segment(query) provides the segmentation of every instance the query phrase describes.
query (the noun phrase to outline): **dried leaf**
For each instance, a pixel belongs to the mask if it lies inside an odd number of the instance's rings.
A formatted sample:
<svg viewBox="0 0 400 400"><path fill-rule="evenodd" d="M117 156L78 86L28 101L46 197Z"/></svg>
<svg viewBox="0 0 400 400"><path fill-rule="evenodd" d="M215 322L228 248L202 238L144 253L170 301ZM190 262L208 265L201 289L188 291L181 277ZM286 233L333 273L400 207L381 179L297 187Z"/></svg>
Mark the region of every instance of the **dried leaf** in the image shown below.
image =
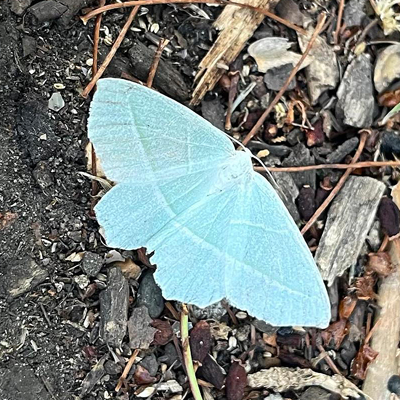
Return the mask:
<svg viewBox="0 0 400 400"><path fill-rule="evenodd" d="M206 381L210 383L219 390L223 387L225 379L225 372L211 355L207 354L207 355L203 361L202 366L198 370L198 375Z"/></svg>
<svg viewBox="0 0 400 400"><path fill-rule="evenodd" d="M247 375L245 370L238 362L234 362L231 366L228 373L226 380L226 392L227 400L241 400L244 395L244 390L247 384Z"/></svg>
<svg viewBox="0 0 400 400"><path fill-rule="evenodd" d="M393 267L390 256L387 252L379 252L377 253L370 253L368 262L366 268L367 271L376 273L380 277L386 277L390 275L393 271Z"/></svg>
<svg viewBox="0 0 400 400"><path fill-rule="evenodd" d="M140 276L141 272L141 268L132 260L128 258L123 262L119 261L113 264L115 266L119 267L126 279L136 279Z"/></svg>
<svg viewBox="0 0 400 400"><path fill-rule="evenodd" d="M331 324L328 328L323 331L321 335L323 339L326 346L329 346L333 339L335 349L339 349L341 344L348 333L350 325L347 319L343 318Z"/></svg>
<svg viewBox="0 0 400 400"><path fill-rule="evenodd" d="M398 235L400 231L400 214L399 210L397 206L391 199L387 197L382 197L378 210L378 217L381 223L383 230L387 233L389 237L392 237Z"/></svg>
<svg viewBox="0 0 400 400"><path fill-rule="evenodd" d="M379 353L371 348L368 344L362 345L355 358L352 364L352 375L359 379L364 380L366 376L367 369L370 363L375 360Z"/></svg>
<svg viewBox="0 0 400 400"><path fill-rule="evenodd" d="M323 144L325 140L325 138L323 130L323 123L322 119L315 123L314 128L313 130L306 130L307 146L310 147Z"/></svg>
<svg viewBox="0 0 400 400"><path fill-rule="evenodd" d="M356 279L355 285L356 289L356 292L358 299L362 300L366 300L375 299L377 295L374 291L374 288L376 281L375 277L371 274L365 274L365 276Z"/></svg>
<svg viewBox="0 0 400 400"><path fill-rule="evenodd" d="M211 333L213 337L217 340L228 340L228 336L232 329L224 323L212 322L211 324L210 322Z"/></svg>
<svg viewBox="0 0 400 400"><path fill-rule="evenodd" d="M133 309L131 316L128 321L129 343L129 347L136 349L147 349L154 340L154 336L157 331L158 330L150 326L152 320L150 317L147 309L144 305Z"/></svg>
<svg viewBox="0 0 400 400"><path fill-rule="evenodd" d="M137 365L134 375L134 379L136 384L141 385L149 384L153 383L157 381L157 378L151 376L148 370L141 366L142 365Z"/></svg>
<svg viewBox="0 0 400 400"><path fill-rule="evenodd" d="M396 89L396 90L383 93L378 97L378 101L381 106L390 107L395 107L400 101L400 89Z"/></svg>
<svg viewBox="0 0 400 400"><path fill-rule="evenodd" d="M339 309L339 318L343 318L348 319L352 313L357 303L357 298L352 296L347 296L340 302Z"/></svg>
<svg viewBox="0 0 400 400"><path fill-rule="evenodd" d="M156 319L152 321L151 325L157 330L154 336L154 340L153 344L160 345L165 345L172 339L173 335L173 330L169 322L158 319Z"/></svg>
<svg viewBox="0 0 400 400"><path fill-rule="evenodd" d="M190 334L190 346L193 360L197 361L202 363L204 359L210 351L211 343L211 334L210 325L205 321L199 321L191 331Z"/></svg>
<svg viewBox="0 0 400 400"><path fill-rule="evenodd" d="M6 212L3 214L4 213L0 213L0 230L5 228L11 225L15 220L18 216L16 213Z"/></svg>

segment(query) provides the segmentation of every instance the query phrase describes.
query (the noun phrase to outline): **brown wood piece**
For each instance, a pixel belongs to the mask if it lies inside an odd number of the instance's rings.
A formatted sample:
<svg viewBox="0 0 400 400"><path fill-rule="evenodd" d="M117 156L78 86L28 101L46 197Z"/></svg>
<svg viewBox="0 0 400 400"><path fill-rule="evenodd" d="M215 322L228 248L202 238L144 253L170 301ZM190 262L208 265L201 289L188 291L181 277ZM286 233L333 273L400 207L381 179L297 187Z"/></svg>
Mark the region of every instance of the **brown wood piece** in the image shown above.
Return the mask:
<svg viewBox="0 0 400 400"><path fill-rule="evenodd" d="M225 70L218 67L218 64L230 65L240 53L259 25L263 20L265 16L250 9L239 9L236 6L227 5L213 25L220 31L219 36L207 54L200 63L197 76L198 82L192 97L191 104L198 104L207 92L213 89L216 84L223 74ZM271 8L276 4L276 0L239 0L240 3L246 3L253 6L263 8Z"/></svg>

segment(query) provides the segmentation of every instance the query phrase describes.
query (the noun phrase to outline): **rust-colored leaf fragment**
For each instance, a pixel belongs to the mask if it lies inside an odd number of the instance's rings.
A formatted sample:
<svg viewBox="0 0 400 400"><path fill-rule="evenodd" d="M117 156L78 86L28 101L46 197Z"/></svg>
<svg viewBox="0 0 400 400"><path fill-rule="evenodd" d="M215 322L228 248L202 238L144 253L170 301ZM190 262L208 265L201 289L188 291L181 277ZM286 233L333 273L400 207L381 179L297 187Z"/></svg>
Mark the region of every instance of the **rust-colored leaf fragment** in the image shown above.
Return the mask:
<svg viewBox="0 0 400 400"><path fill-rule="evenodd" d="M359 379L364 380L366 376L366 372L369 365L373 360L375 360L379 353L371 348L368 344L362 345L355 358L352 365L352 375Z"/></svg>
<svg viewBox="0 0 400 400"><path fill-rule="evenodd" d="M348 319L352 313L355 307L357 302L357 298L353 296L347 296L340 302L339 309L339 317L342 318Z"/></svg>
<svg viewBox="0 0 400 400"><path fill-rule="evenodd" d="M387 197L382 197L378 210L378 217L380 221L381 225L383 229L388 235L390 237L396 236L400 230L400 214L399 210L397 206L391 199Z"/></svg>
<svg viewBox="0 0 400 400"><path fill-rule="evenodd" d="M329 346L333 340L335 350L336 349L339 349L342 343L348 332L349 328L349 323L347 319L343 318L331 324L327 329L323 331L321 335L324 341L325 346Z"/></svg>
<svg viewBox="0 0 400 400"><path fill-rule="evenodd" d="M323 144L325 139L323 129L323 122L321 118L314 126L314 130L306 130L307 145L308 147L317 146Z"/></svg>
<svg viewBox="0 0 400 400"><path fill-rule="evenodd" d="M231 366L228 373L226 380L226 392L227 400L241 400L244 395L244 390L247 384L247 375L244 368L237 362L234 362Z"/></svg>
<svg viewBox="0 0 400 400"><path fill-rule="evenodd" d="M202 363L205 358L210 351L211 343L211 334L210 325L205 321L199 321L191 331L190 334L190 346L193 360Z"/></svg>
<svg viewBox="0 0 400 400"><path fill-rule="evenodd" d="M365 274L365 276L358 278L355 283L357 297L361 300L366 300L375 299L376 297L376 293L374 292L374 288L376 281L376 279L373 274Z"/></svg>
<svg viewBox="0 0 400 400"><path fill-rule="evenodd" d="M138 365L135 371L134 375L134 379L136 384L141 385L150 384L156 382L157 380L156 378L151 376L148 370L140 365Z"/></svg>
<svg viewBox="0 0 400 400"><path fill-rule="evenodd" d="M173 335L173 331L171 326L169 322L158 319L156 319L152 321L151 326L157 329L157 331L155 332L153 344L158 345L165 345L172 339Z"/></svg>
<svg viewBox="0 0 400 400"><path fill-rule="evenodd" d="M15 220L18 216L16 213L6 212L3 214L4 213L0 213L0 230L5 228L11 225Z"/></svg>
<svg viewBox="0 0 400 400"><path fill-rule="evenodd" d="M393 267L390 256L387 252L379 252L375 253L370 253L368 262L366 268L369 273L375 272L379 277L386 277L390 275L393 271Z"/></svg>
<svg viewBox="0 0 400 400"><path fill-rule="evenodd" d="M395 107L400 101L400 89L399 89L392 91L383 93L379 96L378 100L380 105L387 107Z"/></svg>

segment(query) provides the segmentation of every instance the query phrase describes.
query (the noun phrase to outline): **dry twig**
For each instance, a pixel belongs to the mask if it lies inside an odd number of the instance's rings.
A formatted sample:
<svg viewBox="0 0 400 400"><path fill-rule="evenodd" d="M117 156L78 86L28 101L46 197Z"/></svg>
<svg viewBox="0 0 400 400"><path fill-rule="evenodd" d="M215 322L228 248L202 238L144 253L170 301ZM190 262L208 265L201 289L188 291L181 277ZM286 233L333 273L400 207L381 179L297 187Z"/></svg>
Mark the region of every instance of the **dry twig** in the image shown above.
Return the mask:
<svg viewBox="0 0 400 400"><path fill-rule="evenodd" d="M324 164L303 166L281 167L267 167L268 172L297 172L314 170L327 169L348 169L350 166L355 169L362 168L368 168L391 167L400 167L400 161L379 161L375 162L371 161L367 161L363 162L359 162L352 164ZM258 172L264 172L266 168L262 167L254 167L254 170Z"/></svg>
<svg viewBox="0 0 400 400"><path fill-rule="evenodd" d="M315 41L323 26L326 19L326 15L322 14L319 18L318 23L308 44L306 49L299 61L293 69L285 83L281 89L277 94L274 99L269 106L264 112L255 125L247 135L243 141L243 145L247 145L250 140L255 136L267 117L275 106L277 104L289 85L292 79L294 78L300 67L308 55Z"/></svg>
<svg viewBox="0 0 400 400"><path fill-rule="evenodd" d="M122 374L118 381L116 388L115 386L115 391L118 392L121 388L133 365L136 358L139 352L139 349L135 349L126 365Z"/></svg>
<svg viewBox="0 0 400 400"><path fill-rule="evenodd" d="M157 69L162 53L165 48L169 43L170 42L167 38L162 38L159 43L158 47L156 51L150 68L147 81L146 86L150 88L152 87L153 82Z"/></svg>
<svg viewBox="0 0 400 400"><path fill-rule="evenodd" d="M340 0L338 12L337 22L336 29L334 33L334 44L337 45L339 41L339 35L341 27L341 23L343 15L345 0Z"/></svg>
<svg viewBox="0 0 400 400"><path fill-rule="evenodd" d="M130 14L119 35L113 45L110 51L107 55L104 61L91 81L86 87L82 94L83 97L86 98L98 81L111 61L116 52L120 46L125 36L137 13L140 7L141 6L136 6L132 9Z"/></svg>
<svg viewBox="0 0 400 400"><path fill-rule="evenodd" d="M379 311L374 319L379 321L378 327L376 322L371 332L373 331L371 343L371 348L379 353L377 357L369 366L363 388L365 393L375 400L389 400L391 395L387 388L388 379L393 375L398 374L398 345L400 338L400 321L399 317L400 313L400 239L397 238L390 242L389 252L392 263L395 268L394 273L383 279L378 291L378 301ZM392 191L392 197L397 206L400 207L400 198L399 194L400 188L399 182Z"/></svg>
<svg viewBox="0 0 400 400"><path fill-rule="evenodd" d="M333 189L325 200L306 224L300 232L304 235L315 222L322 213L328 206L336 195L340 190L346 181L348 177L354 169L353 164L356 163L359 158L360 157L365 145L368 133L364 131L362 132L359 145L355 155L350 163L348 168L342 176L337 184L334 189Z"/></svg>
<svg viewBox="0 0 400 400"><path fill-rule="evenodd" d="M294 30L300 34L306 35L306 31L291 22L279 17L273 13L262 8L245 4L239 3L235 1L215 0L132 0L134 1L129 1L107 5L96 9L81 17L84 24L86 24L90 19L103 12L115 9L132 7L142 5L172 4L193 3L191 4L201 3L225 5L231 5L243 8L247 8L258 12Z"/></svg>

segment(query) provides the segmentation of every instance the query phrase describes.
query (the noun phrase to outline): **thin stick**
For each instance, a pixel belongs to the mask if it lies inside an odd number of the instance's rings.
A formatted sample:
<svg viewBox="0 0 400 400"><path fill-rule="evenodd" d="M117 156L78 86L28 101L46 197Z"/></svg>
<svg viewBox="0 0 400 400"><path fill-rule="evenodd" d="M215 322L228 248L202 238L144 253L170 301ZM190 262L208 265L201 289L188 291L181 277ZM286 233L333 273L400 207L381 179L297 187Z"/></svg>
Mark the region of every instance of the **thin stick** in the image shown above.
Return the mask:
<svg viewBox="0 0 400 400"><path fill-rule="evenodd" d="M118 381L116 388L115 386L115 391L117 392L120 390L122 386L124 381L128 375L140 350L139 349L135 349L126 365L122 374Z"/></svg>
<svg viewBox="0 0 400 400"><path fill-rule="evenodd" d="M340 0L338 13L336 29L334 33L334 44L337 45L339 41L339 35L343 13L344 8L345 0Z"/></svg>
<svg viewBox="0 0 400 400"><path fill-rule="evenodd" d="M360 142L356 153L353 158L351 163L348 168L342 176L337 184L329 194L325 200L306 224L300 232L304 235L316 221L322 213L328 206L336 195L340 190L346 181L348 177L355 168L353 165L357 162L364 148L368 134L364 131L361 135Z"/></svg>
<svg viewBox="0 0 400 400"><path fill-rule="evenodd" d="M291 81L294 78L300 67L308 55L317 37L323 26L326 19L326 14L322 13L320 17L317 25L309 42L305 51L299 61L293 69L285 83L277 94L274 99L268 107L264 112L255 125L247 135L242 143L245 147L251 139L255 136L267 117L285 92Z"/></svg>
<svg viewBox="0 0 400 400"><path fill-rule="evenodd" d="M343 376L343 375L339 370L329 355L324 349L321 344L317 344L318 349L323 356L325 360L333 372L338 375Z"/></svg>
<svg viewBox="0 0 400 400"><path fill-rule="evenodd" d="M96 17L93 38L94 43L93 48L93 59L92 72L92 76L96 75L98 68L98 50L100 31L102 17L102 13ZM93 198L91 202L91 213L94 213L93 209L95 204L95 197L98 192L98 182L93 178L91 188L91 194ZM92 168L92 175L97 177L97 170L96 155L95 151L94 146L91 146ZM105 0L99 0L99 6L101 7L105 5Z"/></svg>
<svg viewBox="0 0 400 400"><path fill-rule="evenodd" d="M92 73L92 77L93 75L94 77L97 72L98 68L98 50L100 31L101 24L102 18L102 14L100 14L96 17L95 28L94 26L93 43L94 41L93 50L93 58ZM100 0L99 3L99 7L103 7L104 6L106 1L104 0Z"/></svg>
<svg viewBox="0 0 400 400"><path fill-rule="evenodd" d="M169 40L165 38L162 38L159 43L158 47L154 56L149 72L147 81L146 86L150 88L152 87L153 82L161 57L161 55L165 47L169 44Z"/></svg>
<svg viewBox="0 0 400 400"><path fill-rule="evenodd" d="M188 310L186 304L182 304L181 321L181 337L183 353L184 361L191 391L193 396L195 400L202 400L202 397L197 381L193 364L190 347L189 341L188 318Z"/></svg>
<svg viewBox="0 0 400 400"><path fill-rule="evenodd" d="M273 172L298 172L314 170L329 169L348 169L350 166L350 164L321 164L317 165L302 166L282 167L266 167L268 171ZM400 161L379 161L375 162L371 161L364 161L351 164L351 168L357 169L360 168L385 167L400 167ZM266 168L262 167L254 167L254 170L258 172L264 172Z"/></svg>
<svg viewBox="0 0 400 400"><path fill-rule="evenodd" d="M85 25L92 18L99 14L110 10L135 6L140 5L174 4L188 3L195 4L207 3L208 4L231 5L243 8L251 9L260 13L290 28L303 35L308 34L305 30L265 9L247 4L239 3L233 0L229 1L221 0L136 0L133 1L129 1L107 5L93 10L85 15L80 17Z"/></svg>
<svg viewBox="0 0 400 400"><path fill-rule="evenodd" d="M91 81L86 87L82 94L83 97L86 98L100 78L111 61L116 52L120 46L122 42L140 7L141 6L136 6L132 9L128 18L119 35L113 45L110 51L107 55L105 59L99 68L96 74Z"/></svg>

